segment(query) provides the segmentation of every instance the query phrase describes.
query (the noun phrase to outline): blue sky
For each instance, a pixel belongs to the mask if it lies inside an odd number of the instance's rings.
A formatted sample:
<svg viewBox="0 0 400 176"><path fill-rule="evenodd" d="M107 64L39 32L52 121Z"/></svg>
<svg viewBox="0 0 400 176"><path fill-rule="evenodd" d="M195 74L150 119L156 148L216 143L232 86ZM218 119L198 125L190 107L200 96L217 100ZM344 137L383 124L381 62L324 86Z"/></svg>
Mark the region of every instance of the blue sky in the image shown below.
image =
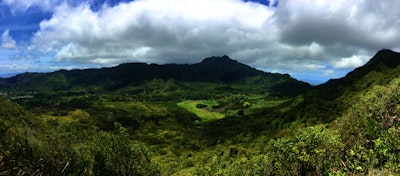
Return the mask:
<svg viewBox="0 0 400 176"><path fill-rule="evenodd" d="M400 51L400 10L400 1L386 1L340 0L332 1L310 0L295 1L285 0L217 0L133 0L0 0L0 77L5 77L24 72L45 72L65 69L109 67L128 62L164 63L196 63L207 57L228 55L232 58L256 68L269 72L289 73L295 78L315 83L321 83L329 79L342 77L351 70L364 64L379 50L384 48Z"/></svg>

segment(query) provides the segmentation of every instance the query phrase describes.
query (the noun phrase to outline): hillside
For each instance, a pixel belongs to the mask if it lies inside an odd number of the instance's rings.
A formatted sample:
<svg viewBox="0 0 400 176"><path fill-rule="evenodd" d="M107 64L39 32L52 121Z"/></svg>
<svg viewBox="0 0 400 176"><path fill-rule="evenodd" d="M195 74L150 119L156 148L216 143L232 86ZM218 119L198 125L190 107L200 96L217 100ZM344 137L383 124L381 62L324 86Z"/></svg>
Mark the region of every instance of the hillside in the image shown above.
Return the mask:
<svg viewBox="0 0 400 176"><path fill-rule="evenodd" d="M374 57L369 60L366 64L350 72L343 78L331 80L321 85L315 87L314 89L299 97L297 99L293 105L295 108L287 115L293 118L299 118L307 121L330 122L339 116L351 106L354 100L354 96L360 93L363 93L375 86L383 86L387 85L395 78L400 77L400 53L385 49L376 53Z"/></svg>
<svg viewBox="0 0 400 176"><path fill-rule="evenodd" d="M352 91L356 91L365 89L374 84L384 85L391 81L392 78L398 75L397 71L400 64L400 53L385 49L383 49L376 53L374 57L369 60L364 66L357 68L349 73L344 77L339 79L331 80L326 83L319 86L320 91L327 91L323 89L328 89L337 91L336 95L341 95L346 87L352 89Z"/></svg>

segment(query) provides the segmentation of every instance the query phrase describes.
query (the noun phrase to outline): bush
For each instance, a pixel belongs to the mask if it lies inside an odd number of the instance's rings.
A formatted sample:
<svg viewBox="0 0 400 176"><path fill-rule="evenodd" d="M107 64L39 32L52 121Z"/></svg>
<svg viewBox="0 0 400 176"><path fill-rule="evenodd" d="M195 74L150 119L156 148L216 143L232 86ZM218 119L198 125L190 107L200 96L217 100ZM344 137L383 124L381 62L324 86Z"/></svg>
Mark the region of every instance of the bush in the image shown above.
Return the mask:
<svg viewBox="0 0 400 176"><path fill-rule="evenodd" d="M206 108L208 106L206 105L201 103L197 103L199 104L196 104L196 108L203 109L201 108Z"/></svg>
<svg viewBox="0 0 400 176"><path fill-rule="evenodd" d="M102 175L105 173L112 175L160 175L160 171L157 165L154 164L150 159L149 151L147 149L144 145L137 142L129 139L129 135L126 129L121 126L120 124L116 123L116 130L113 135L105 135L99 140L102 141L102 147L99 147L95 155L96 161L94 165L94 171L95 175Z"/></svg>
<svg viewBox="0 0 400 176"><path fill-rule="evenodd" d="M400 172L400 122L400 79L396 79L386 86L375 86L366 92L357 96L358 99L343 117L339 118L332 126L338 129L347 129L341 131L341 137L345 140L345 156L343 156L344 164L343 171L350 173L363 174L369 174L369 172L376 172L384 168L384 172Z"/></svg>
<svg viewBox="0 0 400 176"><path fill-rule="evenodd" d="M269 144L269 149L267 155L269 160L266 168L266 172L270 172L282 175L325 175L332 171L331 168L338 168L340 165L340 153L343 146L341 139L338 132L333 130L328 129L323 125L314 126L305 128L298 130L295 135L288 138L283 138L276 140L271 140Z"/></svg>

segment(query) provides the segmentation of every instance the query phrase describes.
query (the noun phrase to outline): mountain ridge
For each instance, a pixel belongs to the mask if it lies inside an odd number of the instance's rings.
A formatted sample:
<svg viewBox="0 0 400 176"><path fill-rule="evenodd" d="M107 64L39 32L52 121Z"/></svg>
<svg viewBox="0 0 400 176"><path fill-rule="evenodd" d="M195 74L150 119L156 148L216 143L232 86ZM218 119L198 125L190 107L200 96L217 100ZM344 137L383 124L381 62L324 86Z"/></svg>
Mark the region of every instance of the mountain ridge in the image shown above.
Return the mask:
<svg viewBox="0 0 400 176"><path fill-rule="evenodd" d="M315 114L319 114L318 121L323 122L329 122L339 116L351 106L351 99L358 94L362 94L366 92L371 88L375 86L384 86L390 83L394 79L400 77L400 53L390 50L384 49L379 51L364 65L355 69L342 78L329 80L329 81L323 84L316 86L310 91L302 95L299 99L305 99L301 103L297 104L294 109L291 115L305 119L310 119L315 118ZM303 109L299 114L295 109ZM311 115L310 112L314 112Z"/></svg>
<svg viewBox="0 0 400 176"><path fill-rule="evenodd" d="M172 79L177 81L190 82L202 82L224 84L247 84L250 78L254 78L253 83L264 83L266 88L278 92L282 90L288 93L295 92L295 94L303 92L310 89L312 86L307 83L296 80L287 74L271 73L264 72L256 69L225 56L219 57L215 56L206 58L200 62L195 64L164 64L164 65L140 63L126 63L113 67L94 69L64 70L60 70L48 73L23 73L10 78L6 78L0 79L0 89L11 89L28 90L33 91L39 89L44 89L53 91L69 89L76 87L87 87L94 86L103 87L107 90L113 90L135 85L139 85L147 81L158 79L167 80ZM292 88L292 86L298 87L299 90Z"/></svg>
<svg viewBox="0 0 400 176"><path fill-rule="evenodd" d="M400 53L392 51L393 50L387 49L383 49L379 51L365 64L355 69L344 76L344 77L336 79L332 79L323 84L322 84L316 87L325 87L333 84L337 84L340 82L347 82L345 81L351 78L354 79L358 79L372 71L382 71L382 67L386 67L392 69L393 69L400 65L400 59L392 59L395 58L400 58Z"/></svg>

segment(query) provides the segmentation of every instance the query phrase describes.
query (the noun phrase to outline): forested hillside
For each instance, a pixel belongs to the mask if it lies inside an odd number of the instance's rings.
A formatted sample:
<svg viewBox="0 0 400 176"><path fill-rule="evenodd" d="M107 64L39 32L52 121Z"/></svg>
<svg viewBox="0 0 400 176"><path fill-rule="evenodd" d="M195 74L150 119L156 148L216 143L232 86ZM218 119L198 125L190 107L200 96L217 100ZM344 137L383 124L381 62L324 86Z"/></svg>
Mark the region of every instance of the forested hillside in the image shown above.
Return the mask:
<svg viewBox="0 0 400 176"><path fill-rule="evenodd" d="M169 64L163 65L140 63L129 63L110 68L75 70L62 70L50 73L28 73L22 74L6 79L0 79L0 90L7 91L22 91L53 92L77 89L113 91L132 86L138 86L155 79L167 81L172 80L176 82L196 82L213 83L226 85L239 84L252 84L258 84L257 87L269 92L276 91L274 93L295 95L308 90L312 87L309 84L295 80L288 75L284 75L276 73L268 73L261 71L255 69L231 59L226 55L221 57L212 57L204 59L202 62L195 64Z"/></svg>
<svg viewBox="0 0 400 176"><path fill-rule="evenodd" d="M264 73L230 59L226 56L208 58L197 64L185 65L125 64L111 68L67 71L63 70L51 73L28 73L0 80L0 88L4 97L0 99L0 175L399 175L400 168L400 54L389 50L381 50L367 64L351 72L343 78L331 81L316 87L295 80L288 75Z"/></svg>

